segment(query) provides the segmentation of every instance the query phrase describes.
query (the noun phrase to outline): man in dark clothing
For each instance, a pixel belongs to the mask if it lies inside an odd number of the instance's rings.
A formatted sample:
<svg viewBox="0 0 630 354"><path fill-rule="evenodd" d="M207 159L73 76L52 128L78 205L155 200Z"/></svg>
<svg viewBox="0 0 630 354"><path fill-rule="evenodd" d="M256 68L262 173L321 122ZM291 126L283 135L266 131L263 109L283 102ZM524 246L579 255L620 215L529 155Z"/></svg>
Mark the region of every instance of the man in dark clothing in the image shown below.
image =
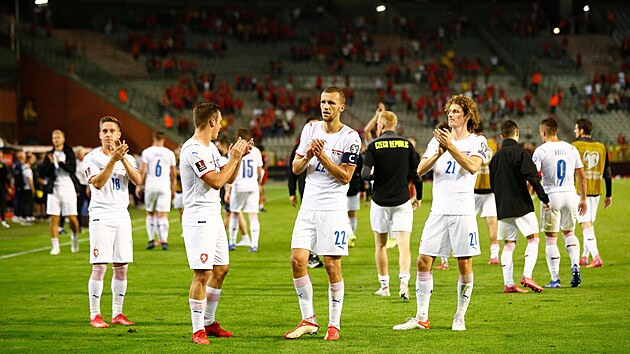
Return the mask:
<svg viewBox="0 0 630 354"><path fill-rule="evenodd" d="M549 209L549 199L542 186L530 153L518 145L519 133L517 125L513 121L507 120L501 126L501 136L504 140L501 148L492 159L490 163L490 183L495 195L498 220L498 239L505 241L501 259L504 281L504 293L522 293L527 291L514 284L513 277L513 256L518 230L529 240L525 253L525 262L524 271L520 283L536 292L542 292L543 288L533 280L532 275L538 256L539 232L538 221L534 212L534 206L527 187L527 181L531 184L539 198L544 204L543 208Z"/></svg>
<svg viewBox="0 0 630 354"><path fill-rule="evenodd" d="M410 299L409 286L411 257L410 252L410 237L413 221L413 211L418 207L422 194L422 182L416 171L419 161L413 146L408 140L396 134L397 118L393 112L383 111L377 119L377 133L379 137L371 142L367 147L361 172L361 177L367 180L374 180L373 191L370 213L370 219L375 238L375 257L380 287L374 295L383 296L390 296L387 252L386 247L389 232L396 235L399 252L399 261L400 297L405 300ZM419 199L410 196L408 185L409 178L413 179ZM372 176L372 168L375 168Z"/></svg>
<svg viewBox="0 0 630 354"><path fill-rule="evenodd" d="M58 224L61 217L66 217L69 219L72 232L71 241L71 252L75 253L79 251L79 246L78 237L79 227L77 207L77 192L81 187L75 174L76 168L76 157L71 146L65 142L65 134L60 130L54 130L51 135L52 137L53 149L47 153L42 166L42 176L46 178L47 182L45 188L47 195L47 200L46 211L50 218L51 243L52 243L51 255L57 255L60 253Z"/></svg>
<svg viewBox="0 0 630 354"><path fill-rule="evenodd" d="M289 163L289 170L288 185L290 200L291 205L295 207L297 205L296 186L299 191L300 197L302 197L305 189L306 171L299 175L295 175L292 171L291 164L295 157L297 149L299 145L299 139L296 145L292 149L290 156ZM308 266L311 268L318 268L323 267L324 263L323 264L317 255L311 252L309 257ZM306 120L306 124L315 121L320 120L316 117L309 116Z"/></svg>
<svg viewBox="0 0 630 354"><path fill-rule="evenodd" d="M360 208L361 193L364 192L363 183L361 176L361 171L363 164L363 158L361 154L358 155L356 167L352 178L348 184L349 188L347 194L347 208L348 215L352 229L352 234L348 240L348 247L354 247L356 239L356 230L358 223L357 216L357 212Z"/></svg>

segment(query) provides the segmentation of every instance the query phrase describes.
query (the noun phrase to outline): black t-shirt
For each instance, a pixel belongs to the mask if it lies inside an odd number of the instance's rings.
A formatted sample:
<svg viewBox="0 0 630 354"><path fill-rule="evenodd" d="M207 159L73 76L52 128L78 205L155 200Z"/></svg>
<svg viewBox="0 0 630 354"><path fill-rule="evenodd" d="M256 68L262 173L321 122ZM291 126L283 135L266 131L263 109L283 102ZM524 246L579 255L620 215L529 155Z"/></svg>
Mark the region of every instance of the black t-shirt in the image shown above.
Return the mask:
<svg viewBox="0 0 630 354"><path fill-rule="evenodd" d="M372 199L380 206L397 206L406 203L410 198L408 183L410 178L414 181L418 195L421 198L422 189L421 180L416 171L419 163L418 156L411 143L406 139L397 135L392 131L385 131L380 137L371 142L368 146L364 155L363 170L374 168L373 177L374 182ZM366 173L362 173L362 177L366 177Z"/></svg>

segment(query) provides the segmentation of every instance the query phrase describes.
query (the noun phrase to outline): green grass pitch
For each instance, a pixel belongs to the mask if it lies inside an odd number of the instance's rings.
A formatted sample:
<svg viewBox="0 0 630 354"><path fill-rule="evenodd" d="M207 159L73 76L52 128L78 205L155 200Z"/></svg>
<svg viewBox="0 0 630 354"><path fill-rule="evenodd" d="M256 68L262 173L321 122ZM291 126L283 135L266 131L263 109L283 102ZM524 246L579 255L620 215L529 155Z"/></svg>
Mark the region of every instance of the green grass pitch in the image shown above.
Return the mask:
<svg viewBox="0 0 630 354"><path fill-rule="evenodd" d="M136 353L181 352L260 353L335 352L355 353L468 352L630 352L630 268L627 255L630 248L629 214L630 206L630 180L614 180L613 206L605 211L601 206L596 224L599 248L605 265L598 269L583 269L583 283L577 288L569 288L570 273L568 257L561 241L561 278L565 288L548 290L543 293L503 294L501 266L487 264L489 248L485 223L479 222L483 255L474 259L475 286L466 321L468 331L454 333L450 328L456 305L457 270L434 271L435 285L430 308L431 330L395 332L392 327L416 313L415 297L405 303L392 292L390 299L373 296L378 286L374 261L373 238L369 223L369 209L362 203L359 219L357 244L342 261L346 287L340 341L324 342L323 336L328 314L326 277L323 269L309 270L314 288L315 310L322 328L317 335L291 341L283 339L283 333L298 324L300 313L292 282L289 262L291 233L297 209L290 206L285 183L267 184L267 212L260 214L262 232L259 253L249 253L245 247L231 253L231 267L225 283L216 318L223 327L236 333L233 338L211 339L211 346L203 348L192 344L188 294L192 273L188 267L176 211L171 212L170 249L147 251L143 211L132 209L136 259L129 269L129 280L124 312L137 324L131 327L114 326L107 329L90 328L87 284L89 273L87 233L81 235L81 252L71 255L68 236L62 237L62 254L55 257L49 255L48 225L44 222L28 228L13 223L11 229L0 229L0 352L107 352ZM412 260L416 256L422 227L430 209L431 183L425 183L425 200L415 216L412 238ZM107 270L101 309L107 322L111 316L111 268ZM542 238L534 278L542 285L549 281ZM525 243L522 237L515 251L515 278L517 282L522 271ZM392 290L397 290L397 250L389 250ZM412 290L415 282L415 261L412 261ZM581 230L578 226L576 232L582 244Z"/></svg>

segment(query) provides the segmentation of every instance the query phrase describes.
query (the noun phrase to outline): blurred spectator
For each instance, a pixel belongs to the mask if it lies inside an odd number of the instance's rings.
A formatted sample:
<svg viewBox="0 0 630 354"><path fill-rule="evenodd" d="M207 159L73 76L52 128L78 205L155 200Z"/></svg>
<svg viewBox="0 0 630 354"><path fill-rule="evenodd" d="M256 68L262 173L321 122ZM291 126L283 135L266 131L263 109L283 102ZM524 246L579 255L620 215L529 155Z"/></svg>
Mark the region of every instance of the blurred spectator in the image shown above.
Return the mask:
<svg viewBox="0 0 630 354"><path fill-rule="evenodd" d="M126 88L122 87L124 88L120 88L118 92L118 99L120 103L126 104L128 101L128 94Z"/></svg>

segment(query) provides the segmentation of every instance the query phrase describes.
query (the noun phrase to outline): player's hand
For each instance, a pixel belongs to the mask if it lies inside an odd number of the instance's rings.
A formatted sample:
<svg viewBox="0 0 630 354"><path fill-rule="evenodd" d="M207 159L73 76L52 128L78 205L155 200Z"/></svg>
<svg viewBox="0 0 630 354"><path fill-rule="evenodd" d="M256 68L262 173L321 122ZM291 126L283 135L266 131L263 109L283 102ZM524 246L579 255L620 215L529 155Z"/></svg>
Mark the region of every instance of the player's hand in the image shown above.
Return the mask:
<svg viewBox="0 0 630 354"><path fill-rule="evenodd" d="M116 140L116 147L115 147L113 152L112 157L115 161L119 161L123 159L128 152L129 151L129 147L123 139L122 143L120 140Z"/></svg>
<svg viewBox="0 0 630 354"><path fill-rule="evenodd" d="M611 206L612 202L612 197L606 197L604 200L604 207L605 209Z"/></svg>
<svg viewBox="0 0 630 354"><path fill-rule="evenodd" d="M452 145L451 138L451 132L445 129L436 129L433 131L433 135L440 145L440 147L444 149L444 150L448 150L451 145Z"/></svg>
<svg viewBox="0 0 630 354"><path fill-rule="evenodd" d="M47 153L46 156L50 162L50 163L54 163L54 162L53 158L52 153Z"/></svg>
<svg viewBox="0 0 630 354"><path fill-rule="evenodd" d="M421 205L421 200L417 200L414 196L414 198L412 198L412 209L414 213Z"/></svg>
<svg viewBox="0 0 630 354"><path fill-rule="evenodd" d="M581 216L585 214L587 210L587 205L585 200L580 200L580 201L578 205L578 212Z"/></svg>
<svg viewBox="0 0 630 354"><path fill-rule="evenodd" d="M241 158L248 153L251 148L249 147L247 142L239 137L236 142L232 145L230 146L229 150L230 156L236 159L241 159Z"/></svg>
<svg viewBox="0 0 630 354"><path fill-rule="evenodd" d="M323 153L325 141L321 139L313 139L311 143L311 147L313 151L314 156L318 157Z"/></svg>
<svg viewBox="0 0 630 354"><path fill-rule="evenodd" d="M374 113L378 114L381 113L385 111L385 107L384 103L380 102L379 102L377 106L376 112Z"/></svg>
<svg viewBox="0 0 630 354"><path fill-rule="evenodd" d="M141 197L142 191L142 186L138 185L135 190L135 194L137 198L142 199Z"/></svg>
<svg viewBox="0 0 630 354"><path fill-rule="evenodd" d="M291 194L290 199L291 206L296 207L297 201L296 196Z"/></svg>
<svg viewBox="0 0 630 354"><path fill-rule="evenodd" d="M544 211L547 211L551 209L551 207L549 203L545 203L547 204L543 204L542 207Z"/></svg>

